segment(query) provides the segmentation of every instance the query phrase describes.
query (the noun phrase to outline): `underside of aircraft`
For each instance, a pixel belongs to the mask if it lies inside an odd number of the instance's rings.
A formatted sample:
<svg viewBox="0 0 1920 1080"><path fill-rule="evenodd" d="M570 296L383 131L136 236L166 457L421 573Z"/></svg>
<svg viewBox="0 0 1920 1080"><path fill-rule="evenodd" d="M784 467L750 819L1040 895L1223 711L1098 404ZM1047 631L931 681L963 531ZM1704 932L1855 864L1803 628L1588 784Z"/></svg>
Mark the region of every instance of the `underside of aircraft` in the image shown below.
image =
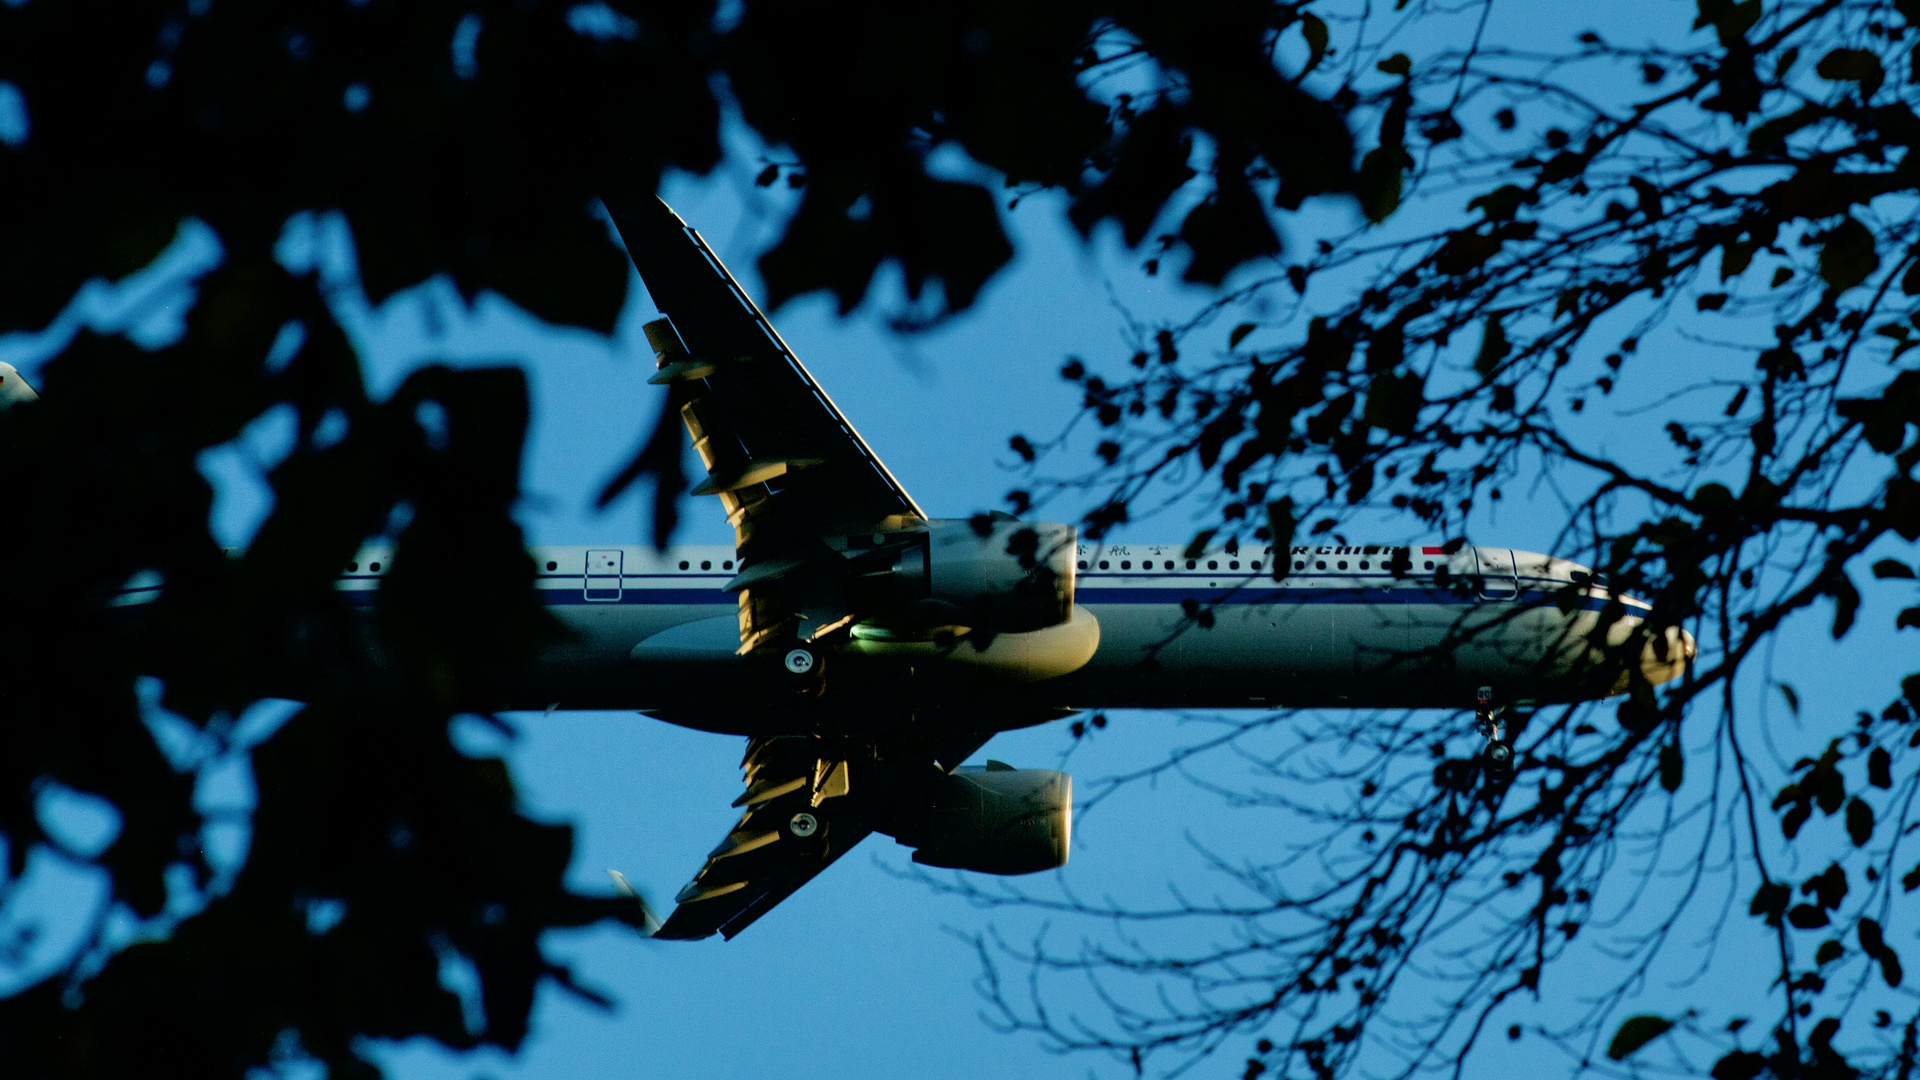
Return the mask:
<svg viewBox="0 0 1920 1080"><path fill-rule="evenodd" d="M1683 630L1646 631L1647 604L1614 594L1581 567L1545 556L1477 546L1186 547L1083 544L1072 526L991 514L936 520L920 509L702 239L661 201L608 201L608 209L662 317L646 327L658 368L707 474L693 492L718 497L737 536L732 550L559 549L536 555L553 608L575 611L576 642L549 657L548 676L571 670L572 680L525 688L529 698L636 707L669 722L748 736L741 818L685 889L656 937L734 936L874 830L913 848L916 863L1014 875L1063 866L1070 852L1072 781L1057 771L962 766L993 734L1098 707L1475 707L1488 739L1488 768L1511 762L1502 708L1596 697L1677 676L1694 649Z"/></svg>
<svg viewBox="0 0 1920 1080"><path fill-rule="evenodd" d="M1694 653L1693 639L1569 560L1458 541L1437 546L1087 543L1071 525L986 514L956 519L929 518L882 462L699 235L656 198L605 204L662 318L646 325L662 384L706 470L692 494L718 498L735 533L734 546L530 548L544 605L571 633L479 709L632 709L679 725L747 738L739 819L684 889L654 937L682 940L740 932L874 831L896 838L922 864L1004 875L1063 867L1071 850L1072 780L1053 770L964 765L994 734L1100 708L1474 708L1487 741L1486 769L1511 769L1507 721L1540 704L1593 699L1678 677ZM393 556L373 542L339 575L335 593L350 607L371 607ZM112 602L130 608L157 599L164 583L136 576ZM18 372L0 363L0 408L34 399Z"/></svg>

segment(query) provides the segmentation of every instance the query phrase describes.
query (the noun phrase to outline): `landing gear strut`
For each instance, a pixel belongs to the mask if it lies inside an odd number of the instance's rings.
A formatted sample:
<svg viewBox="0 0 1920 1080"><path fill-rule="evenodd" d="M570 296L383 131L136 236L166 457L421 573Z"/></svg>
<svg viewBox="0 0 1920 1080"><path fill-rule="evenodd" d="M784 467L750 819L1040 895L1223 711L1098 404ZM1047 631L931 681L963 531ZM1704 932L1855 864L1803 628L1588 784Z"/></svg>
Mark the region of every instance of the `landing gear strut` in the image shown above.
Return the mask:
<svg viewBox="0 0 1920 1080"><path fill-rule="evenodd" d="M1513 766L1514 749L1508 741L1506 724L1502 716L1505 707L1495 707L1493 687L1483 686L1478 689L1476 696L1476 728L1487 738L1488 743L1484 753L1487 766L1490 771L1503 773L1512 771Z"/></svg>

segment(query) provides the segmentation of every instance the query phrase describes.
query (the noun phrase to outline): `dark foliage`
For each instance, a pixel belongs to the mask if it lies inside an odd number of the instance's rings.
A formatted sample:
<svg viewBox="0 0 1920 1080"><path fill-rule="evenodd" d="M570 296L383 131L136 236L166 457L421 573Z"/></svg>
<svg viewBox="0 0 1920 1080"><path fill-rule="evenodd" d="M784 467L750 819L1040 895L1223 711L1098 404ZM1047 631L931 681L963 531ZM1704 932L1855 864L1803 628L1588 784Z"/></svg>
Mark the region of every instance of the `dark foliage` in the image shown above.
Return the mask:
<svg viewBox="0 0 1920 1080"><path fill-rule="evenodd" d="M1212 496L1219 520L1205 536L1343 543L1346 530L1397 515L1411 533L1462 538L1518 486L1536 493L1528 513L1564 522L1556 552L1594 566L1614 589L1653 599L1656 625L1689 627L1703 648L1688 678L1600 706L1544 709L1523 719L1515 774L1503 779L1450 749L1473 740L1464 718L1285 716L1234 725L1211 746L1236 748L1256 779L1225 786L1235 805L1263 807L1307 835L1245 865L1216 862L1247 899L1158 909L1020 898L1122 928L1076 947L983 948L1004 1022L1131 1062L1255 1043L1246 1076L1459 1074L1519 1002L1557 1002L1533 1031L1583 1070L1606 1058L1725 1079L1910 1075L1920 1017L1901 985L1920 879L1911 838L1920 672L1872 688L1874 712L1823 716L1778 685L1800 728L1786 736L1749 705L1756 680L1772 696L1769 652L1786 622L1807 614L1836 640L1919 626L1910 576L1920 529L1920 383L1914 298L1920 295L1920 6L1908 1L1697 0L1692 35L1643 46L1647 31L1548 33L1513 48L1479 36L1490 5L1400 5L1440 43L1427 53L1385 55L1386 15L1362 5L1314 4L1343 34L1350 67L1326 87L1376 133L1358 174L1368 224L1173 326L1140 326L1130 362L1069 365L1099 442L1021 440L1035 473L1014 497L1021 506L1094 490L1093 534L1193 491ZM1765 963L1752 1000L1771 1021L1708 1021L1729 1004L1703 996L1683 1015L1628 1015L1645 987L1690 986L1672 958L1699 941L1698 966ZM998 967L1029 964L1037 988L1054 972L1093 978L1113 1012L1101 1023L1020 996ZM1651 446L1588 415L1629 383L1654 402L1614 416L1656 419ZM1112 784L1193 768L1201 746ZM1725 944L1760 936L1765 961ZM1166 948L1152 934L1166 925L1184 928ZM1092 448L1097 464L1057 463Z"/></svg>
<svg viewBox="0 0 1920 1080"><path fill-rule="evenodd" d="M595 208L599 196L650 194L666 168L706 171L720 159L720 119L730 107L791 162L765 175L805 189L798 213L762 265L775 300L827 288L850 310L889 260L936 316L967 306L1011 254L991 188L929 171L932 154L953 147L1020 188L1064 188L1083 232L1112 219L1140 243L1189 175L1195 136L1216 147L1211 196L1185 218L1192 277L1211 281L1279 246L1263 206L1353 187L1350 140L1341 109L1306 93L1271 60L1276 37L1302 20L1293 6L1245 0L1181 4L803 3L750 0L723 18L716 3L350 2L101 4L29 0L0 7L0 329L44 326L89 279L122 277L149 263L190 219L212 228L224 250L179 341L155 352L85 334L42 370L44 401L0 415L9 565L0 587L0 834L7 856L3 901L36 850L110 872L114 912L138 922L139 945L101 922L63 972L0 1004L0 1060L9 1076L239 1075L275 1061L317 1056L339 1077L371 1075L356 1039L429 1035L452 1047L519 1045L538 983L573 984L540 953L542 931L638 913L566 890L569 832L521 817L505 766L455 752L447 725L549 637L512 516L527 401L517 372L421 370L389 401L368 399L354 354L313 278L284 270L273 250L293 214L338 211L352 228L360 280L373 301L441 274L468 297L491 290L544 320L607 332L625 301L629 269ZM273 513L243 554L216 548L196 456L280 403L298 413L298 446L272 474ZM295 696L307 704L252 753L259 803L239 816L251 848L237 874L220 871L202 843L216 816L194 808L195 769L237 749L236 718L264 696ZM37 806L56 790L103 799L119 812L119 833L99 854L62 847ZM395 546L373 619L350 618L330 585L364 539L384 536ZM164 705L190 732L184 756L163 751L140 686L164 686ZM478 1013L440 985L439 966L462 956L478 971ZM135 619L106 601L127 582L159 579L165 596ZM642 456L671 506L678 462ZM1110 70L1138 84L1129 98L1094 89Z"/></svg>

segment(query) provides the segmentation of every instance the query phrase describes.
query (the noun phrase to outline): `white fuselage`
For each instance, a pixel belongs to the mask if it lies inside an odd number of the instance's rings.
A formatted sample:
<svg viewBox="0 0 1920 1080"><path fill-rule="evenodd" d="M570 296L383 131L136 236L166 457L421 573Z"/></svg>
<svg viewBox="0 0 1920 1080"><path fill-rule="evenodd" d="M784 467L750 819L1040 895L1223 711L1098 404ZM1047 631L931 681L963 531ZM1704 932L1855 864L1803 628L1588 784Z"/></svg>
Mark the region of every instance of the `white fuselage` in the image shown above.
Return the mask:
<svg viewBox="0 0 1920 1080"><path fill-rule="evenodd" d="M1165 707L1467 707L1484 686L1508 704L1600 697L1625 685L1619 671L1596 674L1597 645L1626 641L1649 608L1633 597L1613 597L1572 562L1503 548L1412 548L1399 575L1389 567L1389 547L1295 546L1285 578L1275 581L1267 549L1213 550L1189 561L1178 544L1080 545L1074 616L1066 625L1029 634L1000 634L982 642L904 638L857 626L840 662L902 668L948 705L959 695L986 709ZM533 547L541 595L573 640L548 651L506 708L602 708L662 710L713 703L750 679L738 648L736 596L725 588L738 569L732 546ZM1649 648L1639 666L1656 683L1676 676L1693 649L1683 632L1671 631L1668 647ZM368 548L338 583L346 593L372 592L386 568L380 548Z"/></svg>

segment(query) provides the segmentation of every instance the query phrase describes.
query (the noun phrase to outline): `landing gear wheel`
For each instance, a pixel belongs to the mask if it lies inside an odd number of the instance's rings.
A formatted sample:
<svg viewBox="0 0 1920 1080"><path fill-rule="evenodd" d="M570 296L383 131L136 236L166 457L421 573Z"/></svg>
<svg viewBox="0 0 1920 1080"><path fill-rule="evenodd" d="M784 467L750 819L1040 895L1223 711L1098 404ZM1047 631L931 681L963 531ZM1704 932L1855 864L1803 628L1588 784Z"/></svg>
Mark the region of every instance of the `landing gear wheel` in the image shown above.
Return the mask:
<svg viewBox="0 0 1920 1080"><path fill-rule="evenodd" d="M811 813L803 811L792 816L788 824L788 830L795 838L806 839L813 837L819 830L820 824L817 818Z"/></svg>
<svg viewBox="0 0 1920 1080"><path fill-rule="evenodd" d="M826 653L819 645L809 642L793 642L773 653L777 658L776 676L786 691L799 698L806 699L816 698L823 692L826 667Z"/></svg>
<svg viewBox="0 0 1920 1080"><path fill-rule="evenodd" d="M1514 751L1511 745L1504 742L1490 742L1485 751L1487 764L1490 770L1501 773L1510 772L1513 767L1513 757Z"/></svg>
<svg viewBox="0 0 1920 1080"><path fill-rule="evenodd" d="M1484 753L1486 765L1490 772L1504 774L1513 770L1514 749L1507 739L1506 725L1501 715L1505 708L1495 706L1493 688L1484 686L1479 688L1476 697L1476 726L1489 741Z"/></svg>

